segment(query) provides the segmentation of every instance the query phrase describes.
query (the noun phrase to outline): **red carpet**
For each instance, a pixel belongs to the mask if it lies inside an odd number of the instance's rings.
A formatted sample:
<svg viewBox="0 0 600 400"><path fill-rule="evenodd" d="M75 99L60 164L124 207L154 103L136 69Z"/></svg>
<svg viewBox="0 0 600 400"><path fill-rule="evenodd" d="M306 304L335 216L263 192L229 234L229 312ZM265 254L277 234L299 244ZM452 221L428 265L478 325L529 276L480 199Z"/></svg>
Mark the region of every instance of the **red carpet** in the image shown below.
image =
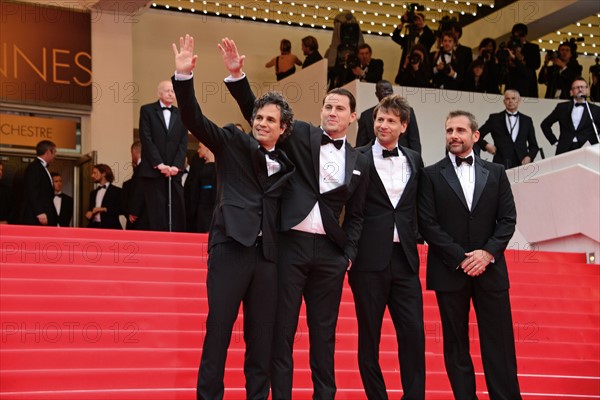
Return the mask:
<svg viewBox="0 0 600 400"><path fill-rule="evenodd" d="M205 298L206 256L206 235L26 227L1 225L0 230L0 399L193 399L207 307ZM578 254L508 251L512 287L511 291L520 381L524 399L600 399L600 267L586 264L584 255ZM356 360L357 332L351 290L346 285L341 306L336 349L337 399L365 399ZM443 364L441 327L433 293L425 292L425 315L427 362L427 399L452 399ZM226 399L244 399L242 318L236 324L227 363ZM295 354L294 400L310 399L312 394L308 358L308 338L306 326L303 321L298 330ZM391 320L384 321L381 360L391 398L401 398L395 337ZM479 354L476 326L473 324L473 349L478 377L478 397L488 400ZM422 248L422 277L427 248Z"/></svg>

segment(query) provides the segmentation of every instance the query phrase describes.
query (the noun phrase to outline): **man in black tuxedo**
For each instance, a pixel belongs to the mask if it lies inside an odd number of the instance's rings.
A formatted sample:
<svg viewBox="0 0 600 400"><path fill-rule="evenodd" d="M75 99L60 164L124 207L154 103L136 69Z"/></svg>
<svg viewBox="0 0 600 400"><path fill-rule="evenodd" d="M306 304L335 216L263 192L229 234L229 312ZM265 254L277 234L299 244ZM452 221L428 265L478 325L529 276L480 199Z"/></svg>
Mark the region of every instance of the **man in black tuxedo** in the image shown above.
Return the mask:
<svg viewBox="0 0 600 400"><path fill-rule="evenodd" d="M186 206L186 228L187 232L192 232L205 233L209 231L210 225L215 207L217 190L215 162L215 156L205 145L199 142L197 152L191 160L189 175L184 186L184 194Z"/></svg>
<svg viewBox="0 0 600 400"><path fill-rule="evenodd" d="M153 103L142 106L140 112L139 130L143 156L139 168L139 172L146 210L148 211L148 222L150 230L165 231L171 230L181 232L185 231L185 207L181 180L187 148L187 130L183 124L179 115L179 110L173 104L175 97L171 81L162 81L157 88L159 100ZM168 186L171 181L171 206L169 209ZM169 211L171 215L172 227L169 226Z"/></svg>
<svg viewBox="0 0 600 400"><path fill-rule="evenodd" d="M145 208L144 195L142 188L143 184L139 175L139 166L141 162L141 142L138 140L132 144L130 149L131 155L131 160L132 174L131 178L122 183L122 211L127 220L126 225L126 230L149 230L148 213Z"/></svg>
<svg viewBox="0 0 600 400"><path fill-rule="evenodd" d="M53 202L57 213L58 219L58 226L65 227L70 227L71 221L73 214L73 209L74 205L72 197L62 192L63 182L61 173L56 172L52 172L51 175L53 182L54 193L54 197Z"/></svg>
<svg viewBox="0 0 600 400"><path fill-rule="evenodd" d="M437 52L430 53L433 70L432 81L433 87L446 89L457 90L461 87L463 79L465 78L468 67L472 60L472 56L468 57L471 53L459 52L457 50L455 33L451 31L442 32L441 46Z"/></svg>
<svg viewBox="0 0 600 400"><path fill-rule="evenodd" d="M375 141L359 149L371 162L362 233L359 242L357 259L349 273L349 282L353 292L359 332L358 359L360 371L367 399L389 399L379 363L379 347L384 311L388 308L396 329L403 395L403 399L425 399L425 344L422 291L419 276L419 257L417 249L417 220L416 205L419 175L423 165L420 155L416 152L399 145L399 138L408 128L411 108L405 100L396 94L383 98L375 108L374 126L377 137Z"/></svg>
<svg viewBox="0 0 600 400"><path fill-rule="evenodd" d="M355 78L365 82L376 83L381 81L384 70L384 62L380 59L372 59L372 49L368 44L364 43L358 47L358 54L357 54L360 64L351 70Z"/></svg>
<svg viewBox="0 0 600 400"><path fill-rule="evenodd" d="M269 92L254 103L250 123L253 135L248 135L231 124L223 128L217 126L204 115L195 97L192 74L197 58L193 53L193 38L188 35L180 40L180 50L174 45L176 72L173 81L184 123L192 133L214 153L216 159L218 202L209 235L209 251L207 283L209 310L197 386L197 399L222 399L224 392L223 378L228 345L241 302L244 310L244 337L246 344L244 371L246 378L246 399L267 399L269 395L270 360L277 299L277 229L280 199L285 186L295 170L295 166L278 146L291 132L293 124L293 113L286 100L276 92Z"/></svg>
<svg viewBox="0 0 600 400"><path fill-rule="evenodd" d="M358 122L358 129L356 141L356 147L365 146L375 139L374 124L374 112L376 105L362 112ZM410 107L410 114L407 130L399 137L399 145L414 150L421 155L421 146L418 125L415 113L412 107ZM376 95L379 101L389 95L393 94L393 88L391 83L386 80L382 80L376 83Z"/></svg>
<svg viewBox="0 0 600 400"><path fill-rule="evenodd" d="M54 160L56 156L56 146L53 142L46 140L42 140L36 144L36 158L26 168L23 181L23 199L24 203L21 213L21 224L30 225L56 226L58 222L58 218L53 201L54 193L53 180L47 168Z"/></svg>
<svg viewBox="0 0 600 400"><path fill-rule="evenodd" d="M89 222L88 227L91 228L116 229L122 229L119 217L122 211L122 192L121 188L113 184L114 179L114 175L111 168L105 164L96 164L92 170L92 177L93 183L100 185L90 193L89 206L85 216Z"/></svg>
<svg viewBox="0 0 600 400"><path fill-rule="evenodd" d="M368 160L346 141L348 126L356 119L356 102L354 96L345 89L338 88L330 91L325 98L321 111L321 126L317 127L302 121L295 121L292 135L282 146L297 169L282 197L281 216L281 229L278 266L278 299L272 366L272 398L279 400L292 398L293 346L303 296L306 306L310 340L310 360L315 398L323 400L333 399L336 392L334 369L335 332L345 274L356 258L357 246L362 226L364 201L368 184ZM228 89L237 101L246 119L250 119L254 97L247 79L241 70L245 56L239 56L234 41L223 39L224 61L231 75L226 79ZM338 224L343 207L345 211L343 225Z"/></svg>
<svg viewBox="0 0 600 400"><path fill-rule="evenodd" d="M419 229L429 246L427 258L427 289L435 291L442 322L445 364L455 399L465 400L476 399L475 374L469 350L469 319L470 301L474 304L477 319L483 366L490 399L521 399L518 380L513 328L509 295L509 279L504 251L515 230L516 210L510 184L503 167L499 164L487 162L474 155L472 146L480 137L475 117L467 111L454 111L448 115L445 125L448 155L439 162L424 169L420 180L418 201Z"/></svg>
<svg viewBox="0 0 600 400"><path fill-rule="evenodd" d="M498 113L491 114L488 119L479 129L480 135L479 146L483 149L494 155L492 162L502 164L507 169L531 163L535 158L539 150L535 134L532 118L517 111L521 100L519 92L515 90L506 90L504 94L504 99L505 111ZM484 139L489 132L492 136L493 144L486 142Z"/></svg>
<svg viewBox="0 0 600 400"><path fill-rule="evenodd" d="M541 126L543 133L552 146L556 146L556 155L580 148L588 141L592 144L598 143L598 133L600 130L600 107L586 101L588 89L587 83L584 78L578 77L572 82L570 93L573 100L557 104L551 114L542 121ZM559 121L559 128L560 132L558 140L552 130L552 125Z"/></svg>

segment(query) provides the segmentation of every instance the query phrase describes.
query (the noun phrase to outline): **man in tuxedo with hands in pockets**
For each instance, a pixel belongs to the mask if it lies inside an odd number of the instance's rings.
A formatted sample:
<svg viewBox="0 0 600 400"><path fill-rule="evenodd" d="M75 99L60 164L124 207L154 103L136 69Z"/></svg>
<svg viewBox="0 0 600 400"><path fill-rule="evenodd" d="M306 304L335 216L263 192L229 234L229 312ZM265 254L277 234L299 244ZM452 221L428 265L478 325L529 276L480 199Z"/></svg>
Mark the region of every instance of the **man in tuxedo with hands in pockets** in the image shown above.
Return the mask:
<svg viewBox="0 0 600 400"><path fill-rule="evenodd" d="M216 161L217 187L216 207L209 233L209 250L207 284L209 310L197 385L197 398L204 400L222 399L224 394L224 374L227 351L240 304L243 303L244 321L246 394L247 399L267 399L269 392L270 361L277 297L277 222L281 193L296 168L279 146L290 134L293 124L293 113L287 102L280 94L269 92L253 103L251 118L252 135L248 135L231 124L222 128L217 126L204 115L195 97L192 75L197 59L193 38L187 35L180 39L180 48L173 44L176 72L172 80L184 124L195 136L214 153Z"/></svg>

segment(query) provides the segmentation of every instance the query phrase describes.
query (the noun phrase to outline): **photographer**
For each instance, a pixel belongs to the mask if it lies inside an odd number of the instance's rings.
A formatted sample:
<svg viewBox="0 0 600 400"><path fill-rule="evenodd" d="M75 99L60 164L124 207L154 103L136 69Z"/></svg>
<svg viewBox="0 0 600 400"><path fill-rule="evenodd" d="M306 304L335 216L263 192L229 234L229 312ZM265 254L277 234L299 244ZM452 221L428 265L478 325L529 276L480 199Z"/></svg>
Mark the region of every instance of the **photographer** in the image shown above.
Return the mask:
<svg viewBox="0 0 600 400"><path fill-rule="evenodd" d="M576 51L577 47L574 38L569 41L561 43L557 53L550 51L546 54L543 67L540 71L538 81L541 84L546 84L547 88L545 98L551 98L568 99L570 95L571 84L575 78L581 75L582 71L582 67L576 60Z"/></svg>
<svg viewBox="0 0 600 400"><path fill-rule="evenodd" d="M431 59L433 66L432 70L433 72L432 83L434 88L438 88L455 90L459 90L461 86L462 73L466 70L466 66L459 64L459 60L454 52L455 44L455 36L451 31L447 31L442 34L441 48L433 54Z"/></svg>
<svg viewBox="0 0 600 400"><path fill-rule="evenodd" d="M382 79L384 63L379 59L372 59L372 49L368 44L364 43L358 47L358 64L354 58L348 59L346 64L348 69L352 72L353 76L352 79L358 79L364 82L377 83Z"/></svg>
<svg viewBox="0 0 600 400"><path fill-rule="evenodd" d="M501 44L497 54L500 67L500 83L505 85L504 90L515 90L521 93L525 93L530 97L530 89L532 85L531 76L525 64L523 55L521 51L520 42L514 39L510 40Z"/></svg>
<svg viewBox="0 0 600 400"><path fill-rule="evenodd" d="M418 4L414 3L409 5L408 10L402 15L400 23L393 32L392 36L392 40L403 48L397 75L394 82L400 84L400 78L402 70L405 65L414 45L419 44L425 48L427 54L435 42L435 34L425 23L425 18L424 14L415 12L420 8Z"/></svg>
<svg viewBox="0 0 600 400"><path fill-rule="evenodd" d="M478 58L470 64L463 86L463 90L469 91L491 93L499 94L500 67L496 55L496 43L494 39L490 38L484 38L480 43L478 53Z"/></svg>
<svg viewBox="0 0 600 400"><path fill-rule="evenodd" d="M538 91L536 71L541 66L540 51L538 44L528 42L526 38L528 33L528 29L526 25L522 23L518 23L513 26L511 33L511 40L514 42L519 44L518 46L523 57L523 63L527 69L528 79L530 83L528 90L524 92L520 92L521 96L532 97L538 97Z"/></svg>
<svg viewBox="0 0 600 400"><path fill-rule="evenodd" d="M425 88L431 87L430 78L431 80L431 67L427 57L428 53L424 46L417 44L413 46L411 54L406 60L400 72L399 79L399 83L401 86L405 86Z"/></svg>

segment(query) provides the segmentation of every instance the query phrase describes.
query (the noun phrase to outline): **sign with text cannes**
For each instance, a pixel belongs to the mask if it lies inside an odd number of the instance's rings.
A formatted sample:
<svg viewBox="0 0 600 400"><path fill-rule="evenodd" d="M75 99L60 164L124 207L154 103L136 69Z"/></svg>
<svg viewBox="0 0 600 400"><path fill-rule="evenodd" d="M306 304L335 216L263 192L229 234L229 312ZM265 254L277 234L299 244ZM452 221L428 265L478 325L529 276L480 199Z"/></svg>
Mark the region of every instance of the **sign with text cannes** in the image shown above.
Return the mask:
<svg viewBox="0 0 600 400"><path fill-rule="evenodd" d="M92 99L91 18L89 13L38 4L29 4L0 0L0 101L22 104L69 106L80 109L91 109Z"/></svg>

